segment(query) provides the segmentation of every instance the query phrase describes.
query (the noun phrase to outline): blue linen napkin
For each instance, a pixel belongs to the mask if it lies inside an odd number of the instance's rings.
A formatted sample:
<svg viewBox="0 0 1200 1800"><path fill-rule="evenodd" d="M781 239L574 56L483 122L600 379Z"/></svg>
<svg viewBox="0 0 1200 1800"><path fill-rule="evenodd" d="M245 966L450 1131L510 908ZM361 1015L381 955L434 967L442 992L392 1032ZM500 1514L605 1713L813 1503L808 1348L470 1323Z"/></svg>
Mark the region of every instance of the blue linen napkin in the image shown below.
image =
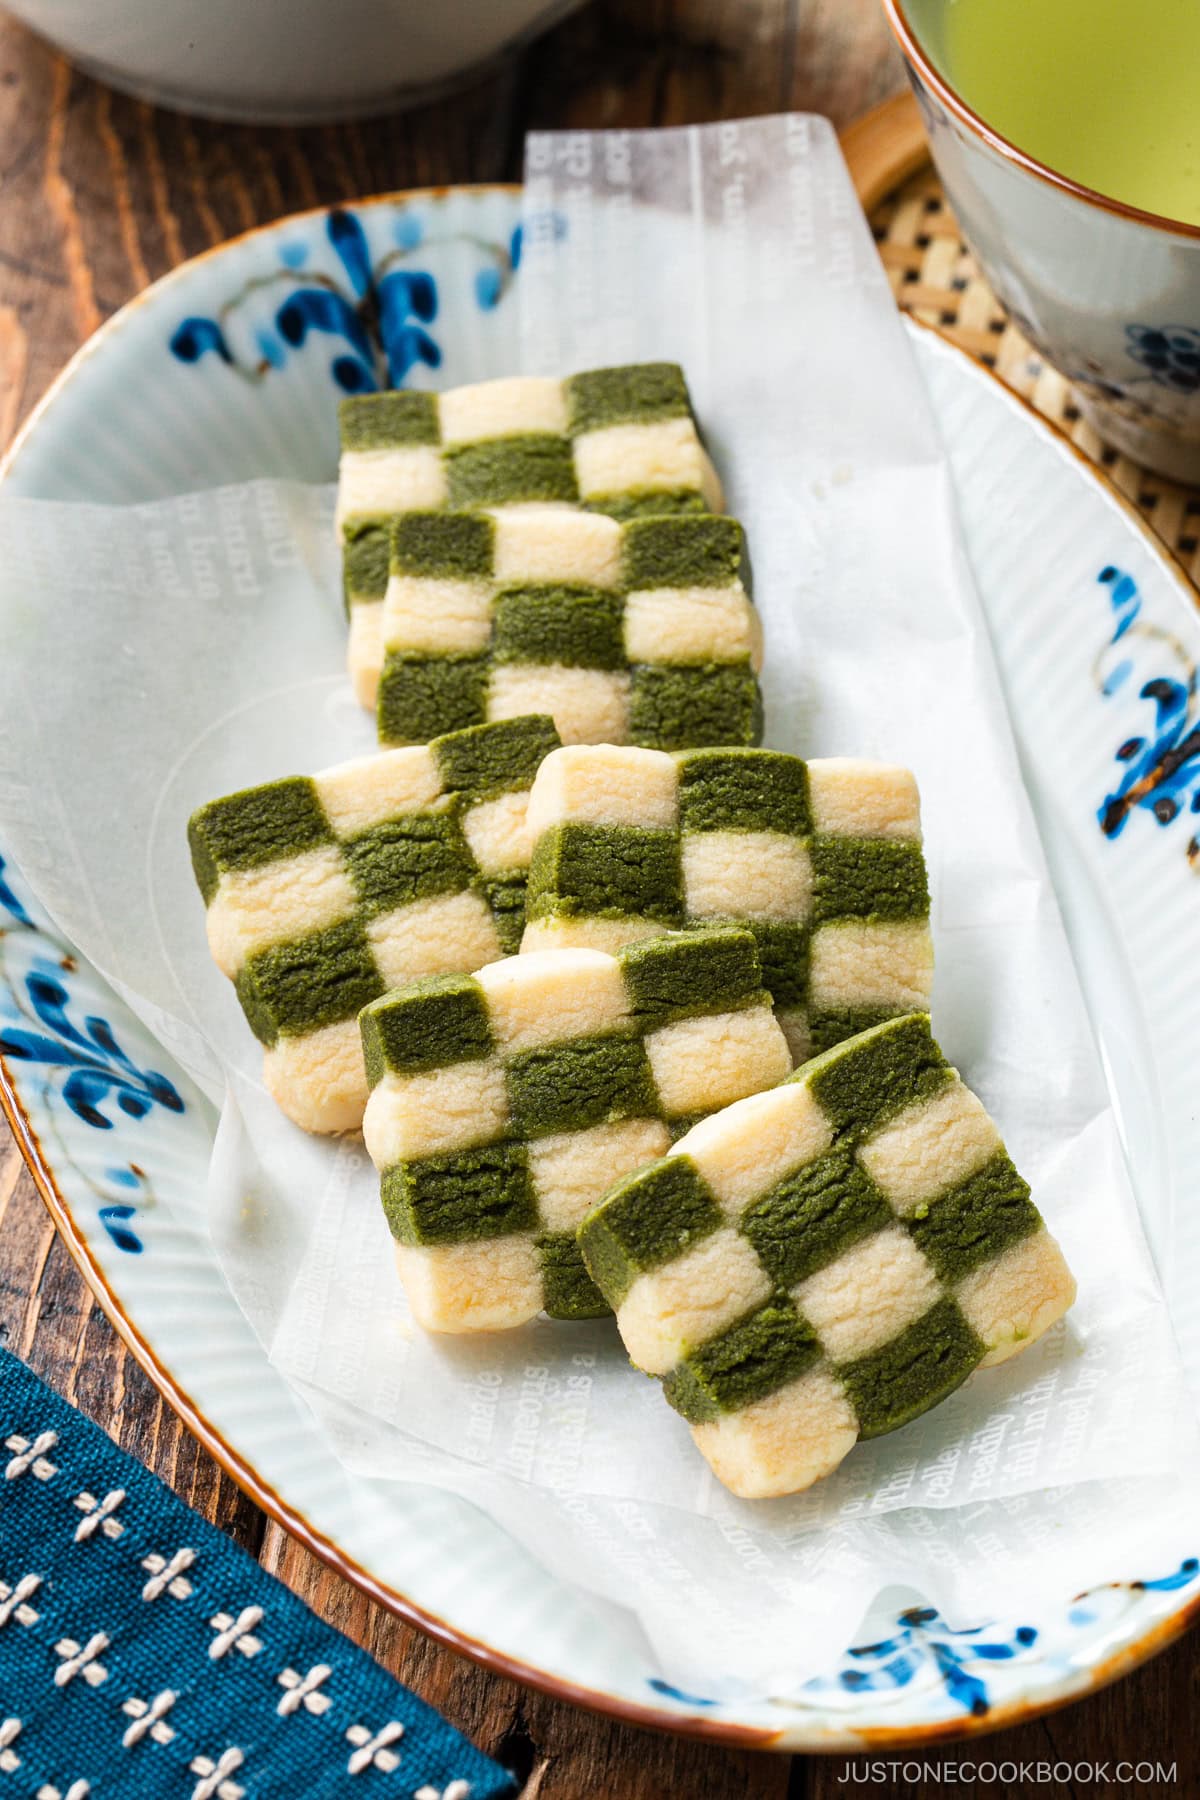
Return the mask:
<svg viewBox="0 0 1200 1800"><path fill-rule="evenodd" d="M8 1353L0 1349L0 1792L58 1800L142 1800L160 1794L192 1800L494 1800L514 1792L514 1779L332 1628Z"/></svg>

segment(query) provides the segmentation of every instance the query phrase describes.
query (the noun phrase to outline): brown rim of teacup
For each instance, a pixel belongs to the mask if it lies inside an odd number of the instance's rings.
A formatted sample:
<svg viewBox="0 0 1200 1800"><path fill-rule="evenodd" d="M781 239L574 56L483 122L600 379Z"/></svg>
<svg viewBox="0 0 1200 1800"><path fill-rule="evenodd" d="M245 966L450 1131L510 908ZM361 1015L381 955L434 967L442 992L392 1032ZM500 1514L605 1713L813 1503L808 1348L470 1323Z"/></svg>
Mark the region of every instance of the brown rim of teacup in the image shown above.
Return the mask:
<svg viewBox="0 0 1200 1800"><path fill-rule="evenodd" d="M911 68L958 120L1002 157L1059 190L1110 213L1182 237L1200 241L1200 226L1147 211L1106 195L1077 182L1042 163L994 130L962 99L933 65L907 18L902 0L881 0L889 23Z"/></svg>

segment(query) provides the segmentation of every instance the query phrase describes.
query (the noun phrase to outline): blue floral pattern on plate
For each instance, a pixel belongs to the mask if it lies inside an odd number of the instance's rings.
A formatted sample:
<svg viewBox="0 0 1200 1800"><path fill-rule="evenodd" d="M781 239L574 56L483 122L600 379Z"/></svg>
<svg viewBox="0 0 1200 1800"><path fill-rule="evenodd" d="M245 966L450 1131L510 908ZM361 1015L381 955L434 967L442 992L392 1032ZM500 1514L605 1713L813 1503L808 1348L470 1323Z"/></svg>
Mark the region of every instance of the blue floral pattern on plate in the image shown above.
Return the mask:
<svg viewBox="0 0 1200 1800"><path fill-rule="evenodd" d="M95 1013L85 1013L81 1029L71 1018L72 997L66 982L78 966L69 948L34 918L32 909L18 894L14 878L0 857L0 1056L47 1071L42 1098L50 1105L52 1089L75 1118L94 1130L114 1130L113 1105L131 1121L143 1120L154 1106L181 1115L186 1106L175 1084L157 1070L140 1068L122 1047L108 1021ZM130 1224L138 1209L126 1199L101 1207L98 1216L117 1248L139 1254L144 1246ZM107 1186L137 1191L140 1199L149 1197L147 1176L137 1163L106 1170ZM10 968L9 950L14 933L21 936L34 952L21 973ZM106 1188L74 1164L100 1198L107 1199Z"/></svg>
<svg viewBox="0 0 1200 1800"><path fill-rule="evenodd" d="M35 1026L0 1025L0 1054L12 1059L67 1071L61 1092L63 1101L80 1120L96 1129L111 1130L115 1121L100 1109L104 1101L113 1100L128 1117L140 1120L155 1103L173 1112L182 1112L185 1104L171 1080L156 1071L139 1069L121 1048L108 1021L96 1015L85 1016L82 1032L69 1018L70 994L61 976L74 970L74 958L63 948L56 962L41 957L24 976L25 995ZM28 912L4 877L6 864L0 856L0 905L20 931L37 931Z"/></svg>
<svg viewBox="0 0 1200 1800"><path fill-rule="evenodd" d="M1110 838L1119 837L1135 809L1147 810L1160 826L1169 826L1181 817L1200 815L1200 713L1197 709L1197 669L1177 637L1141 620L1142 598L1131 575L1109 564L1096 577L1110 598L1112 633L1095 670L1101 693L1108 699L1126 689L1138 670L1139 655L1149 647L1173 668L1163 668L1142 682L1138 696L1153 709L1153 721L1144 733L1125 737L1114 754L1124 773L1097 811L1102 831ZM1200 836L1194 827L1185 852L1193 867L1200 861Z"/></svg>
<svg viewBox="0 0 1200 1800"><path fill-rule="evenodd" d="M838 1670L805 1683L798 1696L771 1698L768 1703L791 1709L845 1695L941 1685L952 1704L972 1719L984 1721L996 1703L995 1669L1034 1659L1065 1661L1069 1656L1069 1633L1113 1624L1143 1592L1179 1592L1200 1583L1200 1558L1188 1557L1164 1576L1105 1584L1076 1597L1061 1620L1050 1621L1040 1629L1030 1624L954 1628L932 1607L910 1607L896 1614L894 1632L876 1641L851 1647ZM654 1678L648 1684L653 1691L680 1704L707 1709L721 1703Z"/></svg>
<svg viewBox="0 0 1200 1800"><path fill-rule="evenodd" d="M170 337L170 349L181 362L196 363L209 353L250 381L260 381L312 338L322 335L342 340L344 346L329 366L330 379L345 395L401 385L415 366L440 367L443 354L431 330L439 311L438 284L432 272L407 265L425 241L419 217L404 211L397 215L392 246L373 260L364 226L354 212L340 208L329 211L323 228L344 272L342 282L308 266L304 248L280 245L280 270L245 283L215 316L187 316ZM521 260L521 227L515 227L506 245L472 238L482 260L473 285L477 304L486 311L498 306ZM248 361L234 349L229 322L266 287L282 283L290 289L276 307L271 324L254 328L255 360Z"/></svg>

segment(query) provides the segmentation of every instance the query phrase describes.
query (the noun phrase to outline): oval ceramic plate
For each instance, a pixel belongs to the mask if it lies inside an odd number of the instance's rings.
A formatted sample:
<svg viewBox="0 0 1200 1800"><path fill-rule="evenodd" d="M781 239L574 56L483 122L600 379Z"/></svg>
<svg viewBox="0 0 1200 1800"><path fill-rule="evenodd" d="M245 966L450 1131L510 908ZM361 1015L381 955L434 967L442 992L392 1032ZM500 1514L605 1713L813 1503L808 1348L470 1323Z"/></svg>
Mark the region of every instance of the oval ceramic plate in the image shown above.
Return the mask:
<svg viewBox="0 0 1200 1800"><path fill-rule="evenodd" d="M1010 1721L1110 1678L1184 1627L1200 1597L1199 1541L1146 1541L1140 1563L1084 1597L1048 1588L1034 1612L956 1633L930 1608L875 1612L837 1672L784 1693L724 1698L674 1691L659 1679L634 1628L546 1572L469 1503L419 1487L357 1480L340 1465L259 1347L227 1288L204 1229L204 1181L212 1122L193 1091L163 1067L163 1052L53 931L15 868L0 861L0 1035L6 1107L54 1216L111 1319L184 1418L254 1498L302 1540L372 1594L458 1649L559 1695L649 1724L787 1749L907 1742ZM1195 677L1200 631L1192 590L1114 494L990 376L929 333L913 340L950 448L969 546L1001 660L1014 720L1134 1167L1151 1244L1185 1294L1200 1244L1186 1178L1200 1163L1200 1123L1190 1090L1200 1058L1199 736ZM387 378L455 385L516 366L517 195L491 188L403 196L280 221L181 268L112 320L74 360L28 425L5 467L9 493L123 503L271 473L321 481L335 473L335 397ZM1175 1325L1195 1368L1200 1321L1178 1308Z"/></svg>

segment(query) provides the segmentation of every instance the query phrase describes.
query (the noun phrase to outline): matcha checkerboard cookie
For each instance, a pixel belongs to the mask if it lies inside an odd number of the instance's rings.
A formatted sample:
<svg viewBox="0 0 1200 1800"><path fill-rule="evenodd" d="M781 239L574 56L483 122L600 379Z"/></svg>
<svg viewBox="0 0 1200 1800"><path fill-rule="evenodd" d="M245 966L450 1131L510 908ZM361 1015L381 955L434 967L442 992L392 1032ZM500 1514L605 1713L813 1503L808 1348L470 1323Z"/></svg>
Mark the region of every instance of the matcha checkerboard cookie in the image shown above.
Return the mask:
<svg viewBox="0 0 1200 1800"><path fill-rule="evenodd" d="M674 749L696 744L756 742L761 732L760 625L751 601L744 533L734 520L706 515L623 521L560 508L533 507L502 514L410 513L397 521L392 531L390 579L381 605L356 604L351 615L349 663L359 699L376 704L380 739L389 743L422 741L444 730L533 711L550 713L565 741L639 743Z"/></svg>
<svg viewBox="0 0 1200 1800"><path fill-rule="evenodd" d="M579 946L613 949L670 928L730 920L747 923L757 939L766 984L798 1061L887 1017L926 1004L931 989L933 957L917 788L911 772L887 764L841 759L809 761L761 749L708 749L675 756L639 747L567 746L545 759L530 794L529 823L533 843L523 950Z"/></svg>
<svg viewBox="0 0 1200 1800"><path fill-rule="evenodd" d="M583 1222L578 1235L586 1267L614 1310L633 1363L656 1377L720 1480L741 1498L771 1497L802 1490L837 1467L856 1441L897 1429L948 1396L978 1365L998 1363L1032 1344L1073 1304L1075 1285L989 1115L941 1055L925 1015L914 1013L873 1028L809 1063L773 1090L743 1100L695 1126L664 1159L619 1184Z"/></svg>
<svg viewBox="0 0 1200 1800"><path fill-rule="evenodd" d="M379 664L382 606L389 580L389 532L398 515L437 510L487 511L501 517L514 508L586 509L615 517L723 510L721 487L698 435L684 376L675 364L650 364L592 371L566 379L514 376L435 394L402 391L354 397L342 403L338 524L343 546L344 591L351 622L350 669L365 705L373 705Z"/></svg>
<svg viewBox="0 0 1200 1800"><path fill-rule="evenodd" d="M283 779L214 800L198 810L188 824L193 866L205 901L209 945L219 969L234 982L249 1024L264 1046L264 1082L291 1120L313 1132L348 1130L360 1125L367 1092L357 1020L360 1009L387 989L420 976L473 969L516 950L521 930L528 851L526 820L528 793L537 765L559 741L549 718L530 717L444 736L428 745L374 754L313 776Z"/></svg>
<svg viewBox="0 0 1200 1800"><path fill-rule="evenodd" d="M683 372L673 363L652 363L588 371L563 379L525 376L496 379L435 394L403 390L352 397L340 405L341 449L337 518L345 549L348 598L369 592L378 573L370 546L381 521L411 510L500 508L537 502L582 506L626 518L643 512L720 511L724 505L719 481L699 437Z"/></svg>
<svg viewBox="0 0 1200 1800"><path fill-rule="evenodd" d="M594 949L521 955L481 968L474 977L448 976L416 983L368 1005L360 1020L371 1094L363 1124L367 1148L381 1173L382 1201L395 1244L397 1266L418 1322L431 1331L458 1332L516 1327L543 1311L559 1319L588 1318L610 1310L584 1269L574 1232L613 1181L662 1155L676 1132L696 1117L777 1082L791 1066L787 1046L763 991L754 940L745 930L723 929L660 938L613 957Z"/></svg>

